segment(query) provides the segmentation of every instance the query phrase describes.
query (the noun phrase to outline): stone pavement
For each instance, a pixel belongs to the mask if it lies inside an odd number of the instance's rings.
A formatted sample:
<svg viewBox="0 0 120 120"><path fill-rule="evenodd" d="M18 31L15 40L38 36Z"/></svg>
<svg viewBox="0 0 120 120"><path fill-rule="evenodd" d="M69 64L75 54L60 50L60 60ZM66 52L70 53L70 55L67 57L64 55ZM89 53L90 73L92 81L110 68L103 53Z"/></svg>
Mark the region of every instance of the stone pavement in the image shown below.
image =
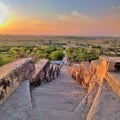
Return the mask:
<svg viewBox="0 0 120 120"><path fill-rule="evenodd" d="M87 92L87 91L80 86L81 85L76 84L74 80L68 75L66 66L63 66L62 70L61 68L61 73L59 77L51 82L42 86L34 88L31 92L32 96L32 104L33 109L32 113L33 120L70 120L72 116L72 114L77 108L80 103L85 96Z"/></svg>

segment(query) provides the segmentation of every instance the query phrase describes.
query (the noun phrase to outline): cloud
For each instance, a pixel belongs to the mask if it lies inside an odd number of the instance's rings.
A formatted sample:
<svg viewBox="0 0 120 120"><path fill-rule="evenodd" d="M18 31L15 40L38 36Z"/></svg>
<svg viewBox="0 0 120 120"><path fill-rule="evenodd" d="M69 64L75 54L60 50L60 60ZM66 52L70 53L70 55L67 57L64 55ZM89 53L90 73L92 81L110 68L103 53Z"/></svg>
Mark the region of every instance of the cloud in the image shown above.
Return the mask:
<svg viewBox="0 0 120 120"><path fill-rule="evenodd" d="M88 18L88 16L78 11L72 11L72 15L75 17L84 18Z"/></svg>
<svg viewBox="0 0 120 120"><path fill-rule="evenodd" d="M119 14L120 14L120 5L115 5L111 7L111 10L116 13Z"/></svg>
<svg viewBox="0 0 120 120"><path fill-rule="evenodd" d="M90 18L87 14L86 16L85 14L78 11L73 11L68 14L62 14L58 13L57 16L59 20L66 22L74 21L78 20L82 20L82 21L87 19L91 19Z"/></svg>
<svg viewBox="0 0 120 120"><path fill-rule="evenodd" d="M72 15L74 16L78 16L78 17L82 15L84 15L77 11L72 11Z"/></svg>
<svg viewBox="0 0 120 120"><path fill-rule="evenodd" d="M71 18L72 17L64 14L59 14L61 13L57 14L57 17L62 21L66 22L70 20Z"/></svg>

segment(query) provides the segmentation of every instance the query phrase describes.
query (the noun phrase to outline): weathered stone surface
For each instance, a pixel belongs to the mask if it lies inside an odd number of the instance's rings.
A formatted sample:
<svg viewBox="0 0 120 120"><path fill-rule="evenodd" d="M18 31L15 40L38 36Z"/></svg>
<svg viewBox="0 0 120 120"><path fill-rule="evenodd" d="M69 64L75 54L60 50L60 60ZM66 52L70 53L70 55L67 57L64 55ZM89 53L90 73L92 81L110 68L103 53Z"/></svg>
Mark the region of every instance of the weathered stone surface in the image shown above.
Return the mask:
<svg viewBox="0 0 120 120"><path fill-rule="evenodd" d="M120 62L120 57L100 57L100 60L104 61L109 65L106 66L106 70L105 69L105 66L104 69L105 70L106 72L105 77L105 78L107 82L113 90L119 97L120 95L120 91L119 93L120 89L120 73L119 69L117 69L115 68L115 64ZM111 71L113 72L108 72Z"/></svg>
<svg viewBox="0 0 120 120"><path fill-rule="evenodd" d="M120 72L108 72L107 71L106 76L105 78L107 82L113 90L119 97L120 95Z"/></svg>
<svg viewBox="0 0 120 120"><path fill-rule="evenodd" d="M99 86L100 85L96 83L91 91L89 91L80 103L74 112L71 120L74 120L72 119L77 120L86 120L87 116L92 105L94 99L98 91Z"/></svg>
<svg viewBox="0 0 120 120"><path fill-rule="evenodd" d="M29 80L24 81L13 93L12 93L4 103L0 105L0 120L31 120L31 112L32 108L31 99L30 91Z"/></svg>
<svg viewBox="0 0 120 120"><path fill-rule="evenodd" d="M75 64L71 67L69 67L69 70L68 70L72 77L73 78L80 84L83 86L81 87L87 88L88 82L90 81L89 78L90 80L89 75L89 69L90 65L89 62L83 62L80 64Z"/></svg>
<svg viewBox="0 0 120 120"><path fill-rule="evenodd" d="M84 80L85 88L87 88L90 81L90 63L88 62L82 62L81 64L83 65L82 72L84 69L84 73L83 71L82 74Z"/></svg>
<svg viewBox="0 0 120 120"><path fill-rule="evenodd" d="M103 60L100 59L96 69L96 74L100 81L101 83L103 79L103 77L104 79L107 71L107 62Z"/></svg>
<svg viewBox="0 0 120 120"><path fill-rule="evenodd" d="M34 68L35 69L33 61L30 59L22 59L18 60L14 62L8 64L1 67L0 68L0 104L2 104L9 95L20 85L23 81L27 79L30 80L32 79L32 76L34 72Z"/></svg>
<svg viewBox="0 0 120 120"><path fill-rule="evenodd" d="M92 61L89 65L89 62L83 62L76 66L75 65L70 67L69 70L70 73L73 78L85 88L88 88L86 89L91 90L95 83L96 82L100 83L99 82L103 83L102 82L105 77L107 70L108 66L108 62L103 57L99 57L101 58L97 61Z"/></svg>
<svg viewBox="0 0 120 120"><path fill-rule="evenodd" d="M91 60L90 67L90 76L89 83L91 78L92 80L92 78L96 73L97 66L98 64L98 60L93 60L92 62Z"/></svg>
<svg viewBox="0 0 120 120"><path fill-rule="evenodd" d="M101 57L99 58L107 62L108 66L107 71L110 72L117 70L115 67L115 64L119 62L120 62L120 57L107 57L103 56L105 57Z"/></svg>
<svg viewBox="0 0 120 120"><path fill-rule="evenodd" d="M86 120L119 120L120 118L120 98L118 98L106 82L104 81L99 89L99 90L96 96L94 101L93 102L91 109L88 115Z"/></svg>
<svg viewBox="0 0 120 120"><path fill-rule="evenodd" d="M100 59L96 61L92 61L90 64L90 71L88 75L87 73L88 81L89 81L88 84L88 91L91 90L96 83L97 82L98 83L102 83L103 79L104 79L107 71L107 62L102 59Z"/></svg>
<svg viewBox="0 0 120 120"><path fill-rule="evenodd" d="M35 65L35 69L33 77L32 75L32 80L30 82L31 84L37 86L35 85L40 85L45 82L46 77L45 79L46 76L46 68L47 68L49 64L49 60L43 59L42 59L37 63Z"/></svg>
<svg viewBox="0 0 120 120"><path fill-rule="evenodd" d="M34 74L32 78L32 82L31 80L30 82L32 86L37 86L43 84L47 82L49 82L54 79L59 75L60 71L60 66L58 65L52 64L48 61L50 60L42 59L35 65L35 70Z"/></svg>
<svg viewBox="0 0 120 120"><path fill-rule="evenodd" d="M97 93L94 94L95 99L93 101L93 98L91 104L88 104L89 98L86 98L86 101L83 99L79 106L77 110L72 117L72 119L79 120L86 120L86 116L87 118L87 120L105 120L112 119L119 120L120 116L120 110L119 112L120 104L120 98L116 96L116 95L120 96L120 77L119 64L116 65L116 63L119 63L120 58L103 57L99 57L101 58L97 61L92 61L90 65L90 70L87 66L88 70L86 69L86 65L81 63L79 69L74 67L75 66L71 67L72 71L72 76L74 76L73 78L77 80L78 81L82 78L84 82L84 83L88 85L88 95L89 93L91 98L92 94L91 96L90 92L99 89ZM108 71L115 71L113 72L106 72ZM84 86L82 83L81 85L84 87ZM97 85L98 85L96 88L94 87ZM85 103L87 100L87 104ZM88 111L90 110L90 112ZM87 113L89 112L89 114ZM115 67L116 66L118 67ZM88 114L88 117L87 115Z"/></svg>

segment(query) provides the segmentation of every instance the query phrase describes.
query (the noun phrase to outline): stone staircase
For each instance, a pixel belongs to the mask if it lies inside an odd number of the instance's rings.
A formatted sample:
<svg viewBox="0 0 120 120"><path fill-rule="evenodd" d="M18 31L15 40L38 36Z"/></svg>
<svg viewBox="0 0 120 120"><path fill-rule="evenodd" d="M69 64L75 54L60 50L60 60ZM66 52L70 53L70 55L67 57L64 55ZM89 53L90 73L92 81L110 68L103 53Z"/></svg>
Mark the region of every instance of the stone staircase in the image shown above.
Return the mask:
<svg viewBox="0 0 120 120"><path fill-rule="evenodd" d="M107 71L106 74L101 73L105 70L100 73L98 73L94 76L95 72L91 72L90 74L89 74L90 70L89 69L93 70L94 71L94 68L97 68L97 72L102 70L99 69L105 69L103 67L94 67L100 62L98 61L94 61L94 64L92 61L92 68L88 63L84 62L82 66L84 72L81 74L85 73L85 76L81 77L81 81L84 78L87 82L92 75L94 79L97 74L97 77L103 78L103 80L101 79L103 81L98 80L96 83L93 79L94 85L91 83L92 84L89 90L76 83L77 82L71 78L70 74L66 65L62 67L60 75L55 79L51 81L50 81L46 84L41 84L41 86L32 87L32 89L30 89L30 84L28 80L22 82L20 86L12 93L4 103L0 105L0 120L119 120L120 118L120 100L119 96L120 82L120 76L119 72ZM40 75L36 75L37 77L38 78L39 76ZM90 75L90 77L86 77L88 76L86 75ZM39 78L37 80L37 84L38 82ZM41 73L37 71L39 74Z"/></svg>
<svg viewBox="0 0 120 120"><path fill-rule="evenodd" d="M60 76L58 78L51 82L45 85L38 87L34 88L31 92L32 96L33 112L33 120L70 120L72 116L72 115L78 106L80 102L84 97L86 95L87 91L73 81L73 79L68 75L67 70L65 66L63 66L61 72Z"/></svg>
<svg viewBox="0 0 120 120"><path fill-rule="evenodd" d="M61 71L61 75L55 80L43 86L39 87L33 89L31 93L32 93L33 113L33 118L31 119L40 120L119 120L120 116L120 99L112 89L109 85L106 80L103 80L102 84L96 83L92 89L88 92L83 88L77 84L70 78L66 68L64 65Z"/></svg>

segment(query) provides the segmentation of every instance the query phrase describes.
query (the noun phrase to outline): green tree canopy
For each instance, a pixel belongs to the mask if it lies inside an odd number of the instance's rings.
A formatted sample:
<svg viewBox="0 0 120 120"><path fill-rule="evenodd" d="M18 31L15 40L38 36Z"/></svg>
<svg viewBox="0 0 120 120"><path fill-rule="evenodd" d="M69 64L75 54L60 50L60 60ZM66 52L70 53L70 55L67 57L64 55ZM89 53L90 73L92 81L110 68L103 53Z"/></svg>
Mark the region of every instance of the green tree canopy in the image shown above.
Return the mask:
<svg viewBox="0 0 120 120"><path fill-rule="evenodd" d="M53 51L50 56L51 59L54 60L62 60L64 56L64 53L61 51Z"/></svg>

